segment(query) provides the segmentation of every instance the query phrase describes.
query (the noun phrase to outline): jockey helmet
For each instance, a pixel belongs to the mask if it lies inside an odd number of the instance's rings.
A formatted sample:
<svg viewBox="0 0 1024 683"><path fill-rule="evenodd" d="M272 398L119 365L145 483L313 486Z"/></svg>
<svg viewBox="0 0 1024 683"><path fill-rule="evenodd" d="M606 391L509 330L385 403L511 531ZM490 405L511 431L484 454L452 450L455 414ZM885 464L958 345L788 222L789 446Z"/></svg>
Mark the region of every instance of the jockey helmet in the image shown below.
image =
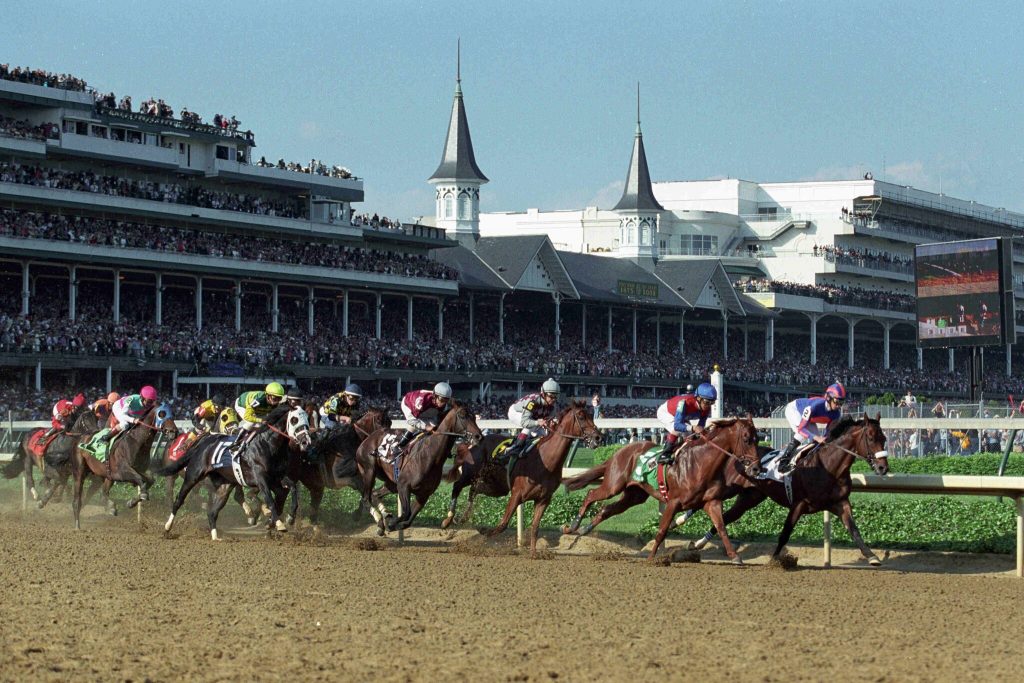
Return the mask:
<svg viewBox="0 0 1024 683"><path fill-rule="evenodd" d="M825 396L842 401L846 399L846 391L844 387L841 383L836 382L829 386L825 391Z"/></svg>
<svg viewBox="0 0 1024 683"><path fill-rule="evenodd" d="M696 396L711 402L717 401L717 391L712 384L705 382L698 385L696 392Z"/></svg>
<svg viewBox="0 0 1024 683"><path fill-rule="evenodd" d="M140 396L145 400L157 400L157 390L150 385L142 387L140 391Z"/></svg>
<svg viewBox="0 0 1024 683"><path fill-rule="evenodd" d="M278 382L272 382L265 386L265 393L269 395L278 397L283 398L286 393L284 387Z"/></svg>
<svg viewBox="0 0 1024 683"><path fill-rule="evenodd" d="M356 384L353 383L346 386L343 393L347 395L356 397L357 398L361 398L362 394L362 389Z"/></svg>
<svg viewBox="0 0 1024 683"><path fill-rule="evenodd" d="M552 378L548 378L542 385L541 389L542 393L556 395L560 394L560 387L557 381Z"/></svg>
<svg viewBox="0 0 1024 683"><path fill-rule="evenodd" d="M93 411L97 416L104 415L109 413L110 403L107 399L103 398L98 400L94 403L92 407Z"/></svg>
<svg viewBox="0 0 1024 683"><path fill-rule="evenodd" d="M297 386L289 387L286 392L286 398L290 400L300 400L304 398L303 393Z"/></svg>
<svg viewBox="0 0 1024 683"><path fill-rule="evenodd" d="M223 395L217 392L210 400L215 406L223 406L225 403L225 399Z"/></svg>
<svg viewBox="0 0 1024 683"><path fill-rule="evenodd" d="M120 395L116 392L111 392L107 395L106 400L113 403L121 399Z"/></svg>
<svg viewBox="0 0 1024 683"><path fill-rule="evenodd" d="M433 389L433 394L436 396L448 399L452 399L452 387L446 382L438 382Z"/></svg>
<svg viewBox="0 0 1024 683"><path fill-rule="evenodd" d="M72 404L76 407L81 407L86 404L86 400L84 394L80 393L73 398Z"/></svg>

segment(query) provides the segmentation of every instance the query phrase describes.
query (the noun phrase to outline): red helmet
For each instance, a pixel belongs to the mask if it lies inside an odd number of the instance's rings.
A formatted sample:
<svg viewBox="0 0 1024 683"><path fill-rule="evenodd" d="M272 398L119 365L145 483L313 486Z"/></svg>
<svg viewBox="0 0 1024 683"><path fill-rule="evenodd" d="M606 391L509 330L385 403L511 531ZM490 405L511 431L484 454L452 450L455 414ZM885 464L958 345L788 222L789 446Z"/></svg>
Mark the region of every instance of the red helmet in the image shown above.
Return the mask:
<svg viewBox="0 0 1024 683"><path fill-rule="evenodd" d="M71 402L65 399L60 399L57 403L55 407L58 414L65 414L70 413L74 406Z"/></svg>
<svg viewBox="0 0 1024 683"><path fill-rule="evenodd" d="M846 400L846 391L844 387L841 383L836 382L825 389L825 396L840 400Z"/></svg>
<svg viewBox="0 0 1024 683"><path fill-rule="evenodd" d="M73 399L72 404L76 407L81 407L85 405L86 401L85 397L82 393L78 393Z"/></svg>
<svg viewBox="0 0 1024 683"><path fill-rule="evenodd" d="M140 390L140 394L143 399L147 400L151 400L156 401L158 396L156 389L150 385L146 385Z"/></svg>

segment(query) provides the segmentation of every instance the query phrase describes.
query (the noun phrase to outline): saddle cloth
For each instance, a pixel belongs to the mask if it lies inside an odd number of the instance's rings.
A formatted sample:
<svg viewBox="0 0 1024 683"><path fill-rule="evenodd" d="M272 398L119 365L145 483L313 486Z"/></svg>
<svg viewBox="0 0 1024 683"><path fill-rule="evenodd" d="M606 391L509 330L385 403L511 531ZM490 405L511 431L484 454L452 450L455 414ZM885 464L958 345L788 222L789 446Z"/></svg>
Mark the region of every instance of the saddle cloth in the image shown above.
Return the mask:
<svg viewBox="0 0 1024 683"><path fill-rule="evenodd" d="M116 441L120 438L121 434L116 435L111 441L105 441L99 440L110 432L110 428L104 428L92 436L89 441L79 446L84 450L89 453L92 457L101 462L105 462L111 449Z"/></svg>
<svg viewBox="0 0 1024 683"><path fill-rule="evenodd" d="M44 441L42 438L46 431L44 430L39 430L30 437L27 444L30 453L38 457L42 457L49 446L62 432L58 432L52 435Z"/></svg>
<svg viewBox="0 0 1024 683"><path fill-rule="evenodd" d="M384 436L374 453L377 458L381 459L384 463L391 464L394 459L394 447L400 439L399 435L389 433ZM426 432L420 432L415 436L405 448L406 455L411 452L413 446L426 435Z"/></svg>
<svg viewBox="0 0 1024 683"><path fill-rule="evenodd" d="M655 447L640 455L637 459L636 465L632 473L631 478L635 482L648 484L652 487L657 488L658 484L657 479L657 466L656 459L661 450L661 447Z"/></svg>
<svg viewBox="0 0 1024 683"><path fill-rule="evenodd" d="M216 469L227 468L231 467L236 483L243 485L247 485L241 469L240 460L240 454L233 453L229 450L235 441L235 437L231 436L224 436L219 440L211 457L211 466Z"/></svg>
<svg viewBox="0 0 1024 683"><path fill-rule="evenodd" d="M503 464L507 464L508 460L505 452L510 448L516 439L511 437L503 440L494 447L490 454L491 459ZM525 456L528 452L538 444L542 437L536 437L531 440L529 444L520 454L520 459Z"/></svg>
<svg viewBox="0 0 1024 683"><path fill-rule="evenodd" d="M762 457L761 462L762 472L757 478L763 480L771 480L783 483L790 477L792 473L785 475L781 474L778 470L783 450L771 450ZM799 446L793 457L798 458L815 446L815 441Z"/></svg>
<svg viewBox="0 0 1024 683"><path fill-rule="evenodd" d="M176 437L169 448L169 455L168 457L171 462L176 462L182 458L188 450L190 444L189 439L189 433L185 432Z"/></svg>

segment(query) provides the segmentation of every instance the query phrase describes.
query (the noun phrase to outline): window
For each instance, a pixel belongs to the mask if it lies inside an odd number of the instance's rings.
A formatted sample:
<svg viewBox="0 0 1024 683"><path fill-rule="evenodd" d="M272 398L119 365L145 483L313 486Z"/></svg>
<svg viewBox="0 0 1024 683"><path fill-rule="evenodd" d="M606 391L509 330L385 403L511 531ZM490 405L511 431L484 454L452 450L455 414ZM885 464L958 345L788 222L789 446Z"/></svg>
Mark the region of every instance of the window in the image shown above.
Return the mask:
<svg viewBox="0 0 1024 683"><path fill-rule="evenodd" d="M216 145L216 158L224 160L228 160L228 147L221 145Z"/></svg>
<svg viewBox="0 0 1024 683"><path fill-rule="evenodd" d="M111 128L111 138L114 140L123 142L126 141L127 135L127 130L120 128Z"/></svg>
<svg viewBox="0 0 1024 683"><path fill-rule="evenodd" d="M445 197L444 201L445 203L445 207L444 214L445 218L454 218L454 198L450 195Z"/></svg>
<svg viewBox="0 0 1024 683"><path fill-rule="evenodd" d="M636 228L634 224L629 224L627 227L627 237L626 244L631 245L636 243Z"/></svg>
<svg viewBox="0 0 1024 683"><path fill-rule="evenodd" d="M459 205L459 219L471 219L472 215L471 202L469 196L464 196L460 198Z"/></svg>
<svg viewBox="0 0 1024 683"><path fill-rule="evenodd" d="M651 243L651 232L649 224L644 223L641 227L641 245L647 245Z"/></svg>

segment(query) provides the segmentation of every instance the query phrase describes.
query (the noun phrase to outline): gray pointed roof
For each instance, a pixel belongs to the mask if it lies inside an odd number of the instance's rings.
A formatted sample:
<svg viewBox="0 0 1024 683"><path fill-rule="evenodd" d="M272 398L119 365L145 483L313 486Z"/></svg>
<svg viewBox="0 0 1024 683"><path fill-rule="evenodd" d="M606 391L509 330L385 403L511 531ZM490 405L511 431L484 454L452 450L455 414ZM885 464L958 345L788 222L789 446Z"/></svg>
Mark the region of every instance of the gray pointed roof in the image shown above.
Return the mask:
<svg viewBox="0 0 1024 683"><path fill-rule="evenodd" d="M461 88L461 82L457 81L452 111L441 163L428 181L443 181L458 180L485 183L489 180L482 172L476 163Z"/></svg>
<svg viewBox="0 0 1024 683"><path fill-rule="evenodd" d="M638 122L630 163L623 195L612 210L635 211L661 211L665 209L654 196L640 126Z"/></svg>

